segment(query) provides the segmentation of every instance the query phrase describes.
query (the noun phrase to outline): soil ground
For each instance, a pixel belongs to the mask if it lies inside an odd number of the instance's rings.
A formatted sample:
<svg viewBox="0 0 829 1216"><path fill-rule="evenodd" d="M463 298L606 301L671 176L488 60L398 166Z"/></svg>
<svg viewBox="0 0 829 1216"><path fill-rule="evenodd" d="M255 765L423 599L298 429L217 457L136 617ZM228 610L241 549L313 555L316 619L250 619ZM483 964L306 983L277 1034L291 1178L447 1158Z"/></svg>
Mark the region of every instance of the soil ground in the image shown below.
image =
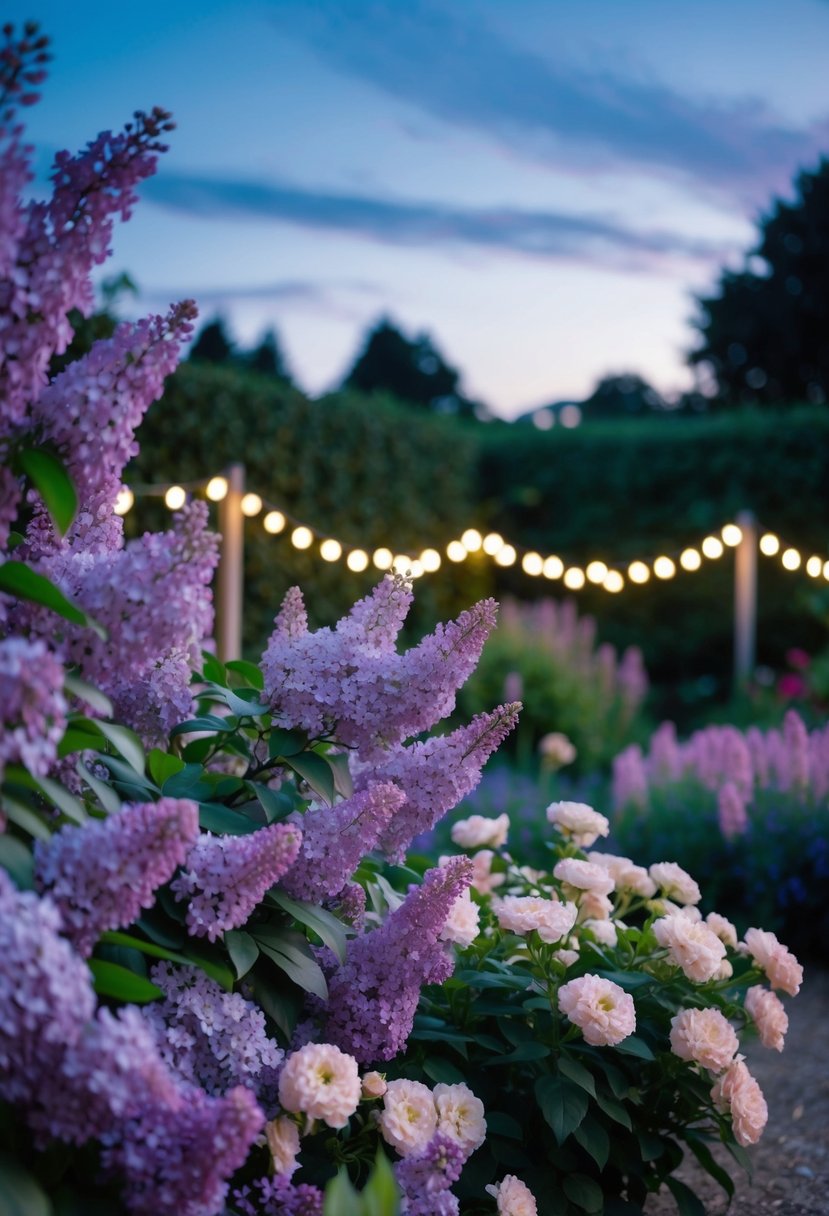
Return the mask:
<svg viewBox="0 0 829 1216"><path fill-rule="evenodd" d="M753 1178L746 1178L726 1152L715 1154L736 1181L737 1193L729 1209L724 1191L694 1163L685 1162L677 1174L704 1203L709 1216L718 1216L728 1210L729 1216L829 1216L829 972L806 966L804 983L797 998L785 1000L790 1023L784 1052L767 1051L754 1042L746 1051L747 1063L762 1087L769 1109L769 1121L760 1143L751 1151L754 1163ZM650 1197L645 1211L651 1216L676 1216L676 1206L669 1191Z"/></svg>

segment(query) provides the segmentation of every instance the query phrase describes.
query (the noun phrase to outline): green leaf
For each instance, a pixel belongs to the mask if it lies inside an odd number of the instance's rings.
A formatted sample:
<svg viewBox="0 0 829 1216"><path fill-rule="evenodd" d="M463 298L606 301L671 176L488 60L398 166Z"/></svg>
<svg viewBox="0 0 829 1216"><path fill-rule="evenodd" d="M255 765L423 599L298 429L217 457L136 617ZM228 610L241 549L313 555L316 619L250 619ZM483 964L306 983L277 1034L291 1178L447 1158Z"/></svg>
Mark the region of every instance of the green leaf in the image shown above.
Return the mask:
<svg viewBox="0 0 829 1216"><path fill-rule="evenodd" d="M259 956L259 947L252 937L246 932L239 930L229 930L224 933L224 942L235 970L237 979L241 980L251 969Z"/></svg>
<svg viewBox="0 0 829 1216"><path fill-rule="evenodd" d="M520 1141L524 1140L524 1130L518 1120L503 1112L486 1110L487 1131L494 1134Z"/></svg>
<svg viewBox="0 0 829 1216"><path fill-rule="evenodd" d="M154 943L171 950L176 950L182 946L187 939L187 935L183 926L168 917L158 904L146 911L141 916L136 922L136 926Z"/></svg>
<svg viewBox="0 0 829 1216"><path fill-rule="evenodd" d="M217 658L206 651L202 651L203 665L203 674L206 680L218 685L222 686L226 685L226 674L224 666Z"/></svg>
<svg viewBox="0 0 829 1216"><path fill-rule="evenodd" d="M664 1154L665 1148L665 1143L661 1137L655 1133L646 1129L641 1129L636 1132L642 1160L646 1162L652 1161L657 1159Z"/></svg>
<svg viewBox="0 0 829 1216"><path fill-rule="evenodd" d="M254 664L245 660L230 660L225 665L226 671L231 671L243 677L252 687L258 691L262 691L264 687L264 681L263 676L259 668Z"/></svg>
<svg viewBox="0 0 829 1216"><path fill-rule="evenodd" d="M640 1038L632 1034L620 1042L616 1046L616 1050L623 1053L628 1054L647 1061L653 1061L655 1057L650 1047Z"/></svg>
<svg viewBox="0 0 829 1216"><path fill-rule="evenodd" d="M495 1059L486 1061L483 1067L492 1067L521 1062L536 1061L549 1056L550 1052L549 1046L536 1042L526 1042L520 1044L512 1051Z"/></svg>
<svg viewBox="0 0 829 1216"><path fill-rule="evenodd" d="M583 1089L564 1078L550 1075L545 1075L536 1079L535 1086L536 1099L546 1121L552 1130L557 1142L561 1144L580 1124L587 1113L589 1102L588 1096Z"/></svg>
<svg viewBox="0 0 829 1216"><path fill-rule="evenodd" d="M34 1177L15 1159L4 1154L0 1158L0 1216L52 1216L52 1205Z"/></svg>
<svg viewBox="0 0 829 1216"><path fill-rule="evenodd" d="M66 691L81 700L97 713L107 717L113 717L114 709L111 700L99 689L73 674L68 674L65 678L64 685Z"/></svg>
<svg viewBox="0 0 829 1216"><path fill-rule="evenodd" d="M313 752L306 752L290 758L286 758L286 762L311 788L319 797L329 805L333 805L335 794L334 774L326 758Z"/></svg>
<svg viewBox="0 0 829 1216"><path fill-rule="evenodd" d="M705 1206L689 1188L677 1178L668 1176L665 1180L675 1199L680 1216L705 1216Z"/></svg>
<svg viewBox="0 0 829 1216"><path fill-rule="evenodd" d="M20 561L10 560L0 565L0 591L19 599L41 604L72 623L91 628L102 638L106 636L105 631L76 605L69 600L51 580L36 572Z"/></svg>
<svg viewBox="0 0 829 1216"><path fill-rule="evenodd" d="M398 1216L401 1196L390 1163L382 1150L378 1149L374 1165L367 1183L361 1195L362 1206L365 1216Z"/></svg>
<svg viewBox="0 0 829 1216"><path fill-rule="evenodd" d="M357 1193L350 1181L345 1167L341 1166L337 1174L326 1186L323 1201L323 1216L364 1216L363 1208Z"/></svg>
<svg viewBox="0 0 829 1216"><path fill-rule="evenodd" d="M161 788L167 779L185 768L185 762L178 757L165 752L157 748L153 748L147 756L147 767L150 775L155 783Z"/></svg>
<svg viewBox="0 0 829 1216"><path fill-rule="evenodd" d="M269 902L273 902L295 920L309 928L318 935L325 945L335 953L340 962L344 962L347 944L347 932L342 922L331 913L317 905L294 900L278 888L273 888L269 894Z"/></svg>
<svg viewBox="0 0 829 1216"><path fill-rule="evenodd" d="M600 1170L603 1170L609 1158L610 1148L610 1140L607 1130L592 1116L588 1115L573 1134L575 1140L590 1156L596 1163Z"/></svg>
<svg viewBox="0 0 829 1216"><path fill-rule="evenodd" d="M126 1002L144 1004L163 995L162 990L145 978L136 974L125 967L102 959L92 958L88 964L94 978L94 987L98 995L115 998Z"/></svg>
<svg viewBox="0 0 829 1216"><path fill-rule="evenodd" d="M29 835L35 838L45 840L51 839L51 833L49 829L35 810L14 798L4 791L0 800L0 804L7 818Z"/></svg>
<svg viewBox="0 0 829 1216"><path fill-rule="evenodd" d="M600 969L596 972L602 977L609 980L626 990L634 990L654 985L657 981L650 975L639 972L617 971Z"/></svg>
<svg viewBox="0 0 829 1216"><path fill-rule="evenodd" d="M240 835L252 833L260 829L264 825L254 821L237 810L230 809L221 804L201 801L199 805L199 819L200 825L203 830L223 835Z"/></svg>
<svg viewBox="0 0 829 1216"><path fill-rule="evenodd" d="M268 739L269 759L286 758L297 755L303 751L308 746L308 739L306 735L298 731L288 730L274 727L270 731Z"/></svg>
<svg viewBox="0 0 829 1216"><path fill-rule="evenodd" d="M7 833L1 833L0 838L0 864L9 874L19 890L34 890L34 872L33 855L23 842Z"/></svg>
<svg viewBox="0 0 829 1216"><path fill-rule="evenodd" d="M57 782L48 777L37 777L35 781L43 796L56 807L69 819L77 825L82 825L87 822L88 816L83 803Z"/></svg>
<svg viewBox="0 0 829 1216"><path fill-rule="evenodd" d="M596 1095L595 1082L593 1076L587 1068L568 1054L562 1053L558 1062L558 1067L561 1074L578 1085L594 1098Z"/></svg>
<svg viewBox="0 0 829 1216"><path fill-rule="evenodd" d="M86 767L81 760L78 760L76 767L78 773L96 796L103 809L109 814L116 814L120 810L121 800L113 788L92 774Z"/></svg>
<svg viewBox="0 0 829 1216"><path fill-rule="evenodd" d="M728 1172L716 1161L707 1145L696 1136L686 1133L685 1140L701 1165L712 1178L718 1183L731 1199L735 1193L735 1184Z"/></svg>
<svg viewBox="0 0 829 1216"><path fill-rule="evenodd" d="M284 972L275 973L279 982L274 982L274 974L269 967L266 974L263 966L257 966L250 972L246 981L257 1004L282 1032L286 1040L291 1040L304 1004L304 994L292 984L285 982Z"/></svg>
<svg viewBox="0 0 829 1216"><path fill-rule="evenodd" d="M214 789L208 780L201 765L189 763L181 766L178 771L172 773L165 779L162 789L163 795L175 798L189 798L197 801L210 797Z"/></svg>
<svg viewBox="0 0 829 1216"><path fill-rule="evenodd" d="M352 797L354 790L353 781L349 765L349 756L344 753L329 753L325 755L333 773L336 792L346 799Z"/></svg>
<svg viewBox="0 0 829 1216"><path fill-rule="evenodd" d="M613 1099L606 1096L600 1091L596 1091L596 1102L605 1114L611 1119L630 1130L632 1129L632 1125L630 1115L626 1107Z"/></svg>
<svg viewBox="0 0 829 1216"><path fill-rule="evenodd" d="M566 1175L563 1182L563 1189L568 1199L589 1213L601 1213L603 1206L603 1193L601 1187L592 1179L585 1175L575 1173Z"/></svg>
<svg viewBox="0 0 829 1216"><path fill-rule="evenodd" d="M104 944L129 948L149 956L179 963L181 965L198 967L228 990L232 987L232 978L227 968L220 964L201 958L195 952L186 954L159 946L153 942L148 942L125 933L109 931L102 934L100 940Z"/></svg>
<svg viewBox="0 0 829 1216"><path fill-rule="evenodd" d="M261 950L268 957L300 987L324 1000L328 999L328 988L323 972L309 951L305 951L283 933L260 930L253 935Z"/></svg>
<svg viewBox="0 0 829 1216"><path fill-rule="evenodd" d="M197 694L201 697L217 700L227 705L231 712L241 717L261 716L270 712L270 707L262 704L253 696L250 700L243 695L246 690L242 689L234 691L228 688L217 685L213 685Z"/></svg>
<svg viewBox="0 0 829 1216"><path fill-rule="evenodd" d="M145 770L145 758L143 746L139 737L135 732L128 728L114 723L89 719L88 721L111 745L120 756L127 762L137 775L143 777Z"/></svg>
<svg viewBox="0 0 829 1216"><path fill-rule="evenodd" d="M434 1081L440 1083L453 1084L466 1081L466 1076L462 1071L448 1061L440 1057L430 1056L425 1059L423 1063L424 1072ZM487 1115L487 1124L490 1128L489 1113Z"/></svg>
<svg viewBox="0 0 829 1216"><path fill-rule="evenodd" d="M248 788L252 789L264 811L268 825L284 818L292 809L290 800L285 798L281 791L274 790L260 783L251 783Z"/></svg>
<svg viewBox="0 0 829 1216"><path fill-rule="evenodd" d="M206 732L230 732L236 728L230 719L208 714L203 714L196 718L190 719L175 726L170 733L170 738L174 738L182 734Z"/></svg>
<svg viewBox="0 0 829 1216"><path fill-rule="evenodd" d="M16 462L20 470L27 476L39 493L59 533L64 535L75 518L78 505L76 492L72 481L62 462L50 452L42 448L23 450L18 453Z"/></svg>

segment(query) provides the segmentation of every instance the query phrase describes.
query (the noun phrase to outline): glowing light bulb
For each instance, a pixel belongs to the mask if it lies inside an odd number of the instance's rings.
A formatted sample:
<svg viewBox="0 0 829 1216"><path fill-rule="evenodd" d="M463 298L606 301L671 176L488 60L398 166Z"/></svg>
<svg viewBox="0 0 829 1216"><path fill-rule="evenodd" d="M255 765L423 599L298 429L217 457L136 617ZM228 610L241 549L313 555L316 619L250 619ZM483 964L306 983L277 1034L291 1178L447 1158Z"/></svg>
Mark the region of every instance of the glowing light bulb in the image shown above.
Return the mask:
<svg viewBox="0 0 829 1216"><path fill-rule="evenodd" d="M419 561L425 572L432 573L438 570L441 565L441 558L439 553L434 548L426 548L420 555Z"/></svg>
<svg viewBox="0 0 829 1216"><path fill-rule="evenodd" d="M375 567L381 570L387 570L391 568L393 563L394 558L392 553L387 547L380 547L374 551L372 560Z"/></svg>
<svg viewBox="0 0 829 1216"><path fill-rule="evenodd" d="M291 536L291 541L295 548L302 550L308 549L312 543L313 539L313 535L310 529L301 525L293 529Z"/></svg>
<svg viewBox="0 0 829 1216"><path fill-rule="evenodd" d="M792 571L797 570L801 564L801 555L795 548L788 548L781 554L781 562L785 569Z"/></svg>
<svg viewBox="0 0 829 1216"><path fill-rule="evenodd" d="M565 569L564 564L559 557L552 555L545 559L543 565L543 573L544 577L551 580L555 580L561 578Z"/></svg>
<svg viewBox="0 0 829 1216"><path fill-rule="evenodd" d="M346 559L346 563L349 569L354 572L361 572L365 570L369 563L369 558L367 553L360 549L356 549L349 552Z"/></svg>
<svg viewBox="0 0 829 1216"><path fill-rule="evenodd" d="M586 577L592 583L601 585L604 581L608 572L608 567L603 561L595 560L590 562L586 568Z"/></svg>
<svg viewBox="0 0 829 1216"><path fill-rule="evenodd" d="M477 529L471 528L464 531L461 537L461 543L467 552L475 552L481 549L483 543L481 534Z"/></svg>
<svg viewBox="0 0 829 1216"><path fill-rule="evenodd" d="M320 549L320 554L323 559L328 562L338 561L342 554L342 546L336 539L330 538L326 538L321 542Z"/></svg>
<svg viewBox="0 0 829 1216"><path fill-rule="evenodd" d="M721 537L725 545L731 547L735 547L740 544L743 538L743 534L738 525L731 523L727 523L721 530Z"/></svg>
<svg viewBox="0 0 829 1216"><path fill-rule="evenodd" d="M766 533L761 538L759 542L760 551L766 556L772 556L776 555L780 548L780 542L778 537L774 534L770 533Z"/></svg>
<svg viewBox="0 0 829 1216"><path fill-rule="evenodd" d="M653 569L656 577L665 580L672 578L676 572L676 567L672 559L666 556L658 556L653 563Z"/></svg>
<svg viewBox="0 0 829 1216"><path fill-rule="evenodd" d="M829 582L829 560L824 562L823 569L823 577Z"/></svg>
<svg viewBox="0 0 829 1216"><path fill-rule="evenodd" d="M277 510L272 510L267 513L263 520L263 526L268 533L273 534L277 534L283 531L286 525L286 518L283 513Z"/></svg>
<svg viewBox="0 0 829 1216"><path fill-rule="evenodd" d="M399 574L406 576L410 575L412 564L412 559L406 555L398 554L393 557L392 568Z"/></svg>
<svg viewBox="0 0 829 1216"><path fill-rule="evenodd" d="M566 587L571 590L579 590L585 585L585 576L584 571L577 567L571 567L566 569L563 576L563 580Z"/></svg>
<svg viewBox="0 0 829 1216"><path fill-rule="evenodd" d="M422 563L419 559L412 559L409 570L409 574L412 579L418 578L423 576L425 572L425 569Z"/></svg>
<svg viewBox="0 0 829 1216"><path fill-rule="evenodd" d="M447 545L446 552L449 559L454 562L460 562L465 560L468 554L468 550L461 541L453 540Z"/></svg>
<svg viewBox="0 0 829 1216"><path fill-rule="evenodd" d="M543 560L539 554L535 552L529 552L523 555L521 564L525 574L535 577L540 576L543 571Z"/></svg>
<svg viewBox="0 0 829 1216"><path fill-rule="evenodd" d="M124 486L118 492L113 509L115 513L120 516L125 516L134 504L134 492L128 487Z"/></svg>
<svg viewBox="0 0 829 1216"><path fill-rule="evenodd" d="M490 556L494 556L501 549L504 544L503 538L497 533L490 533L483 539L482 546L484 552Z"/></svg>
<svg viewBox="0 0 829 1216"><path fill-rule="evenodd" d="M686 548L681 554L679 560L681 566L687 571L696 571L701 567L702 559L699 551L693 548Z"/></svg>
<svg viewBox="0 0 829 1216"><path fill-rule="evenodd" d="M634 583L641 584L647 583L650 577L650 568L643 562L638 560L632 562L628 569L628 576Z"/></svg>
<svg viewBox="0 0 829 1216"><path fill-rule="evenodd" d="M616 570L609 570L603 582L603 585L606 591L615 594L622 591L624 587L624 579L621 573Z"/></svg>
<svg viewBox="0 0 829 1216"><path fill-rule="evenodd" d="M165 505L171 510L175 511L181 509L186 501L186 493L183 487L176 485L168 487L164 497Z"/></svg>
<svg viewBox="0 0 829 1216"><path fill-rule="evenodd" d="M708 536L703 541L701 545L701 549L704 556L709 559L714 560L722 556L725 548L719 538L712 536Z"/></svg>
<svg viewBox="0 0 829 1216"><path fill-rule="evenodd" d="M494 556L494 560L500 567L508 567L515 563L517 555L515 548L512 545L504 543Z"/></svg>
<svg viewBox="0 0 829 1216"><path fill-rule="evenodd" d="M263 504L261 497L257 493L249 492L242 497L240 506L243 514L248 517L253 517L257 515L261 512Z"/></svg>
<svg viewBox="0 0 829 1216"><path fill-rule="evenodd" d="M215 476L208 481L205 492L208 499L215 502L218 502L225 498L228 492L228 481L222 476Z"/></svg>
<svg viewBox="0 0 829 1216"><path fill-rule="evenodd" d="M820 557L816 556L812 556L807 560L805 568L808 575L813 578L817 578L822 574L823 563Z"/></svg>

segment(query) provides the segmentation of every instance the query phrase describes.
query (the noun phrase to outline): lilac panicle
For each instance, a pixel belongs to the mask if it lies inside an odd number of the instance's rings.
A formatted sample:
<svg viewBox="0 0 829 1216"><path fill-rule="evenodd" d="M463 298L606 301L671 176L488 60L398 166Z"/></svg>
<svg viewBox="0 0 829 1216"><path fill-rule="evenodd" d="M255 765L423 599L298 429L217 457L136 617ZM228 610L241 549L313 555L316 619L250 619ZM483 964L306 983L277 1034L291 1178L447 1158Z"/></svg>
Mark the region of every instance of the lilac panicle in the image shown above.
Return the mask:
<svg viewBox="0 0 829 1216"><path fill-rule="evenodd" d="M404 1196L406 1216L457 1216L459 1209L458 1199L449 1189L460 1177L464 1163L464 1153L458 1142L441 1132L436 1132L421 1153L409 1155L394 1165L395 1178Z"/></svg>
<svg viewBox="0 0 829 1216"><path fill-rule="evenodd" d="M177 899L189 900L186 919L188 930L193 936L206 936L212 941L228 930L238 928L245 923L268 889L282 877L296 859L301 844L301 832L294 824L274 824L249 834L237 836L215 836L203 833L188 852L182 872L171 885Z"/></svg>
<svg viewBox="0 0 829 1216"><path fill-rule="evenodd" d="M91 820L82 826L67 825L48 840L35 843L35 873L38 891L49 894L60 910L64 931L80 954L88 957L102 932L130 925L143 909L153 905L155 891L172 877L198 835L198 806L187 799L161 798L158 802L127 805L105 820Z"/></svg>
<svg viewBox="0 0 829 1216"><path fill-rule="evenodd" d="M470 674L495 620L495 602L486 599L446 626L441 625L415 648L402 655L395 650L395 640L411 602L411 587L405 580L390 574L334 628L307 633L301 601L296 596L284 603L262 661L266 695L283 725L303 728L313 735L333 734L343 745L359 749L363 760L378 759L390 747L426 729L454 709L456 690Z"/></svg>
<svg viewBox="0 0 829 1216"><path fill-rule="evenodd" d="M415 836L432 828L446 812L452 808L477 785L483 765L517 723L520 704L512 703L475 717L470 723L448 734L394 749L387 760L358 772L358 785L369 779L394 782L405 794L406 800L381 837L380 846L391 859L400 860Z"/></svg>
<svg viewBox="0 0 829 1216"><path fill-rule="evenodd" d="M405 801L405 793L392 783L375 784L332 807L323 806L308 811L301 818L302 842L298 858L281 880L282 887L295 898L318 903L339 894L365 854L374 848L392 818Z"/></svg>
<svg viewBox="0 0 829 1216"><path fill-rule="evenodd" d="M284 1174L256 1179L253 1183L234 1190L231 1195L234 1207L243 1216L322 1216L324 1193L310 1183L294 1185Z"/></svg>
<svg viewBox="0 0 829 1216"><path fill-rule="evenodd" d="M466 857L452 857L444 866L427 870L421 885L412 888L402 904L379 927L349 942L346 958L329 979L329 992L323 1038L365 1063L391 1059L406 1046L422 985L442 982L452 974L453 958L439 938L454 901L469 887L473 874L472 862Z"/></svg>
<svg viewBox="0 0 829 1216"><path fill-rule="evenodd" d="M56 759L57 747L65 731L67 706L63 691L64 673L62 666L41 640L28 641L17 636L0 640L0 781L7 763L23 764L33 775L44 776L49 772Z"/></svg>

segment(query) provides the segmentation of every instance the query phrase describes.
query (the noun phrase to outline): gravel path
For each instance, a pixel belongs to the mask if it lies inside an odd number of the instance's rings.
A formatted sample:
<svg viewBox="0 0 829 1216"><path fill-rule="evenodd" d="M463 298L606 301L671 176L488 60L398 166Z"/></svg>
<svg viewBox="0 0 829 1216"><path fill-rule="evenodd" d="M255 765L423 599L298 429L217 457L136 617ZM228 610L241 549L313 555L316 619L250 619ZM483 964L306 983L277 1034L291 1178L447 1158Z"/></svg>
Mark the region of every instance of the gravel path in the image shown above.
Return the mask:
<svg viewBox="0 0 829 1216"><path fill-rule="evenodd" d="M829 1216L829 973L808 967L799 997L786 1001L790 1024L784 1053L771 1052L754 1043L746 1050L747 1063L761 1085L769 1107L769 1121L762 1139L753 1151L754 1167L753 1180L733 1172L737 1192L728 1216ZM685 1163L677 1174L703 1202L709 1215L718 1216L727 1210L725 1193L695 1164ZM650 1198L645 1210L651 1216L676 1216L676 1205L668 1192ZM715 1154L724 1165L734 1162L725 1151Z"/></svg>

